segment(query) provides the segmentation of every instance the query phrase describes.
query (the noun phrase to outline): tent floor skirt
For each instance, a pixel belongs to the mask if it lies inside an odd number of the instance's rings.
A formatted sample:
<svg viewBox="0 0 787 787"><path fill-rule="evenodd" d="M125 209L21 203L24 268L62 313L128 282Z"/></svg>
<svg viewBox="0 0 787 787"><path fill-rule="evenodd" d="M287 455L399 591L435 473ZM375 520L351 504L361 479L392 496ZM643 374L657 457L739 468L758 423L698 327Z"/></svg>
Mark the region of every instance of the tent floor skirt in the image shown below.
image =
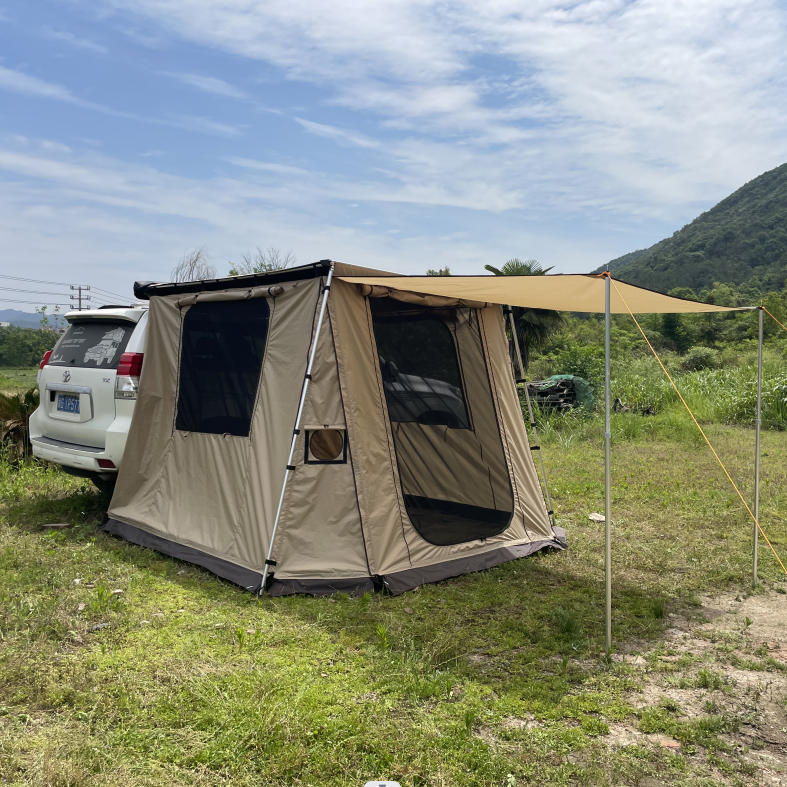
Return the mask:
<svg viewBox="0 0 787 787"><path fill-rule="evenodd" d="M379 577L299 579L273 578L266 591L271 596L302 594L322 596L343 593L357 595L383 588L393 595L398 595L426 584L494 567L532 554L543 549L567 549L565 529L554 527L554 538L498 548L491 551L418 568L409 569ZM110 517L103 527L103 531L121 537L130 542L207 569L218 576L253 592L259 591L262 579L261 573L156 535Z"/></svg>
<svg viewBox="0 0 787 787"><path fill-rule="evenodd" d="M525 557L543 549L567 549L567 542L564 528L554 527L554 539L548 539L510 546L501 547L482 554L478 554L419 568L409 569L385 576L382 580L387 591L393 595L398 595L423 585L466 574L495 567L504 563Z"/></svg>
<svg viewBox="0 0 787 787"><path fill-rule="evenodd" d="M218 576L253 592L259 591L262 580L261 573L230 562L193 548L188 547L110 517L103 527L102 531L119 536L132 543L152 549L175 558L207 569Z"/></svg>

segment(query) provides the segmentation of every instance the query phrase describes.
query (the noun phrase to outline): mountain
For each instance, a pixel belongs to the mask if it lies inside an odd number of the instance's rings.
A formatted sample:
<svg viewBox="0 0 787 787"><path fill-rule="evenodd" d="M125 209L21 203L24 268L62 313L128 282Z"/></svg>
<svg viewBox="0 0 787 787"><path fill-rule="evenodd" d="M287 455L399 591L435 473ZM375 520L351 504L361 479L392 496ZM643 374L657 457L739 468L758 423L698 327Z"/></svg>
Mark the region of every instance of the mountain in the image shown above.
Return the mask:
<svg viewBox="0 0 787 787"><path fill-rule="evenodd" d="M703 288L711 288L715 282L741 284L756 279L764 291L781 291L787 279L787 163L755 178L674 234L647 249L635 251L611 261L608 267L621 279L627 282L666 292L675 287L690 287L699 293Z"/></svg>
<svg viewBox="0 0 787 787"><path fill-rule="evenodd" d="M13 309L0 310L0 322L9 322L13 325L20 327L37 329L41 328L41 319L39 315L35 313L28 313Z"/></svg>

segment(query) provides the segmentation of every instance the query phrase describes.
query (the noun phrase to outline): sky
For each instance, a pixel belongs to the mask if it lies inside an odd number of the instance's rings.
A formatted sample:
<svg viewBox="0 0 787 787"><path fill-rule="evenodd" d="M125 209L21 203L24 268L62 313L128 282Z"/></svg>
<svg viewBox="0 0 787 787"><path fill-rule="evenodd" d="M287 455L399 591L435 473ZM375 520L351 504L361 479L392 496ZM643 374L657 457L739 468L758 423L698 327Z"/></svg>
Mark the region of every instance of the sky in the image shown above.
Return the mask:
<svg viewBox="0 0 787 787"><path fill-rule="evenodd" d="M272 246L292 251L300 264L326 258L413 274L448 265L453 273L483 273L483 265L533 257L556 272L588 272L611 259L665 238L754 177L787 161L787 4L768 0L488 0L477 2L418 0L269 0L0 0L0 307L30 310L69 284L86 284L129 297L133 280L166 280L184 252L204 246L220 275L247 250ZM62 282L55 288L19 280Z"/></svg>

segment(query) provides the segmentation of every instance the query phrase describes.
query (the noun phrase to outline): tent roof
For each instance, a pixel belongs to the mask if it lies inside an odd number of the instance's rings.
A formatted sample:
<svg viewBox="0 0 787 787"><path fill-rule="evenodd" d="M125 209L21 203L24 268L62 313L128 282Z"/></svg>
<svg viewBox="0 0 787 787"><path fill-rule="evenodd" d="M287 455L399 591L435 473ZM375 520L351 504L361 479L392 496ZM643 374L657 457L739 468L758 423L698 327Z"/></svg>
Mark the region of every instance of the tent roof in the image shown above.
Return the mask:
<svg viewBox="0 0 787 787"><path fill-rule="evenodd" d="M153 296L192 293L270 285L280 282L324 276L333 263L335 276L347 282L382 286L397 290L467 300L564 311L601 313L605 311L604 274L565 274L534 276L405 276L325 259L303 266L276 271L198 281L165 283L135 282L135 298L148 299ZM633 313L689 313L737 311L754 307L724 307L673 297L614 279L611 291L611 312L628 313L621 294Z"/></svg>
<svg viewBox="0 0 787 787"><path fill-rule="evenodd" d="M605 287L603 274L567 274L532 276L348 276L337 273L338 277L347 282L380 286L417 293L516 306L578 312L605 313ZM611 289L611 313L628 313L627 305L633 313L690 313L739 311L754 307L731 308L673 297L614 279Z"/></svg>

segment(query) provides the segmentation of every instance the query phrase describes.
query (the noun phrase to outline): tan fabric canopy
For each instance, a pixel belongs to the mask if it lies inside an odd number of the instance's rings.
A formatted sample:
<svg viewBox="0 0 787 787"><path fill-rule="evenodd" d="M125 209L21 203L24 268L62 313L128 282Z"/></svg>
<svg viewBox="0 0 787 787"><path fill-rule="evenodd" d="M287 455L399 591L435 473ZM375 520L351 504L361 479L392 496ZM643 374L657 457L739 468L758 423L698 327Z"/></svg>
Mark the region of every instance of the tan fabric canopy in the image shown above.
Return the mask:
<svg viewBox="0 0 787 787"><path fill-rule="evenodd" d="M605 313L605 284L603 275L562 274L558 275L530 276L339 276L344 282L390 288L394 290L472 301L565 311ZM737 311L752 307L731 308L677 298L619 281L614 279L611 291L611 312L627 314L629 309L635 313L692 313Z"/></svg>

